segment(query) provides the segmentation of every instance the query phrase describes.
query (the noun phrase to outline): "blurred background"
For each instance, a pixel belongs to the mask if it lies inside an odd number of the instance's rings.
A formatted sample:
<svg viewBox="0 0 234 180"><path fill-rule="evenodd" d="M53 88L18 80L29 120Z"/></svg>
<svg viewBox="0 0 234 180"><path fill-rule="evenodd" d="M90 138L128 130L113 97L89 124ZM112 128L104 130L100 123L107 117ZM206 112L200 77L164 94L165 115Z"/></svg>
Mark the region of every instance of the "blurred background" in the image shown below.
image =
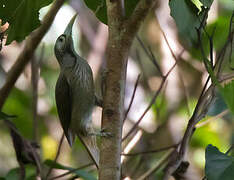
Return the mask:
<svg viewBox="0 0 234 180"><path fill-rule="evenodd" d="M178 62L176 66L170 74L154 104L146 114L133 134L123 141L123 154L154 150L173 145L179 143L196 104L206 79L208 75L201 60L201 55L196 44L192 44L185 41L183 36L179 35L174 21L170 15L170 10L167 2L163 0L158 0L156 7L147 17L138 33L138 37L134 41L129 56L127 74L127 82L125 92L125 111L129 107L138 76L139 80L130 110L124 123L123 132L123 138L142 115L162 82L161 73L165 75L173 65L176 57ZM102 75L105 70L106 60L105 54L108 37L108 27L100 22L81 0L71 0L69 4L65 4L59 11L53 24L36 51L33 58L19 78L13 90L7 100L2 111L9 114L18 115L13 121L21 134L27 139L35 141L40 144L41 161L55 158L59 142L63 133L58 118L55 101L55 86L59 72L59 67L53 51L55 40L64 30L71 17L78 11L78 16L73 31L73 36L76 51L88 61L93 71L97 93L101 98L101 83ZM233 142L233 116L226 110L227 108L218 93L215 102L211 107L205 120L197 128L191 140L189 151L185 157L191 162L187 173L191 180L201 179L204 175L205 155L205 147L211 143L225 153ZM214 38L214 57L225 43L229 29L230 18L234 8L233 0L215 0L209 13L207 31L211 32L216 27ZM161 158L164 152L158 153L149 153L130 156L122 156L122 174L125 179L135 179L141 175ZM11 169L18 166L13 146L9 132L4 123L0 121L0 176L4 176ZM71 149L66 140L64 140L58 162L64 165L72 167L79 167L91 162L79 139ZM24 46L24 42L20 43L15 42L3 47L0 56L0 87L4 82L6 73L11 67ZM101 117L101 108L96 107L93 114L93 120L96 129L100 129ZM158 69L147 54L151 50L159 67ZM41 20L50 7L40 9ZM160 178L162 172L160 171L152 175L150 179ZM204 38L204 44L208 55L208 40ZM53 175L59 175L65 171L53 170ZM88 171L95 176L97 175L92 166ZM230 73L230 68L224 68L224 73ZM225 56L227 64L229 58Z"/></svg>

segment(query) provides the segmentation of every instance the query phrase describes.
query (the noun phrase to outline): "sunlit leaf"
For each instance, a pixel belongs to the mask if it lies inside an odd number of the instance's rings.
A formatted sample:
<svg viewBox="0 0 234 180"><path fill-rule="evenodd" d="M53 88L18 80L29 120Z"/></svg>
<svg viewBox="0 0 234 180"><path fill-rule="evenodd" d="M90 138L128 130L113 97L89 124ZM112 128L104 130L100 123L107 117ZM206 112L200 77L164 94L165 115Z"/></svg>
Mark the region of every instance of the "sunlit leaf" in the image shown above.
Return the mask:
<svg viewBox="0 0 234 180"><path fill-rule="evenodd" d="M191 143L193 147L199 147L204 148L208 145L206 144L212 144L210 143L217 145L217 146L221 146L222 144L222 140L220 138L219 131L218 133L217 129L213 128L210 126L202 126L204 127L197 128L192 137L192 139Z"/></svg>
<svg viewBox="0 0 234 180"><path fill-rule="evenodd" d="M53 0L16 0L18 1L12 0L1 0L0 5L0 19L2 19L3 23L7 21L10 25L7 31L8 35L6 44L10 44L13 40L15 40L19 42L25 39L26 36L28 35L35 29L40 26L39 16L39 12L38 12L41 8L50 4Z"/></svg>
<svg viewBox="0 0 234 180"><path fill-rule="evenodd" d="M223 153L219 151L217 147L210 145L208 145L206 149L206 154L205 156L206 158L205 173L208 180L233 180L234 174L234 158Z"/></svg>

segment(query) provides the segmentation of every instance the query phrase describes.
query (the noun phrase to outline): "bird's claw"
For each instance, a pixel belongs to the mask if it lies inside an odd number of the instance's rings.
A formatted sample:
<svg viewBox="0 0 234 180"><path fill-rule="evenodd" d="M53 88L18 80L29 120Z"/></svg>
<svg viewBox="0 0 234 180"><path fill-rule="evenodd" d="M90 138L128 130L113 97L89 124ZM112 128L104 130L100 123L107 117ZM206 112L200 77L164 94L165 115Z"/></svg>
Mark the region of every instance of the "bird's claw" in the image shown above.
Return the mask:
<svg viewBox="0 0 234 180"><path fill-rule="evenodd" d="M111 132L106 132L105 129L102 129L100 132L100 136L103 137L112 137L113 136Z"/></svg>
<svg viewBox="0 0 234 180"><path fill-rule="evenodd" d="M112 137L113 136L112 133L108 132L104 132L106 131L103 129L101 131L97 132L89 133L90 136L94 136L105 137Z"/></svg>

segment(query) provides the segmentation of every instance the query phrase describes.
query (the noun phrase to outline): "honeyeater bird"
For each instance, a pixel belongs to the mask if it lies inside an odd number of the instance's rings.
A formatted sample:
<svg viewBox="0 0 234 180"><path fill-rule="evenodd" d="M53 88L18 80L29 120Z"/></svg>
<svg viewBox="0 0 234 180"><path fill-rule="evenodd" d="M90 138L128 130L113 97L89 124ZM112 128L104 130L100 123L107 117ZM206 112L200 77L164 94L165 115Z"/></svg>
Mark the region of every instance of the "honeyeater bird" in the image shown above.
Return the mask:
<svg viewBox="0 0 234 180"><path fill-rule="evenodd" d="M57 109L60 121L66 137L71 147L74 141L76 135L81 141L84 145L92 159L98 168L99 158L99 151L96 145L96 139L94 131L92 125L92 113L95 103L95 94L93 78L92 70L86 60L79 56L74 49L73 41L72 36L72 29L76 16L76 14L70 21L65 30L64 33L57 38L54 49L55 55L60 66L60 73L57 81L55 90L55 94Z"/></svg>

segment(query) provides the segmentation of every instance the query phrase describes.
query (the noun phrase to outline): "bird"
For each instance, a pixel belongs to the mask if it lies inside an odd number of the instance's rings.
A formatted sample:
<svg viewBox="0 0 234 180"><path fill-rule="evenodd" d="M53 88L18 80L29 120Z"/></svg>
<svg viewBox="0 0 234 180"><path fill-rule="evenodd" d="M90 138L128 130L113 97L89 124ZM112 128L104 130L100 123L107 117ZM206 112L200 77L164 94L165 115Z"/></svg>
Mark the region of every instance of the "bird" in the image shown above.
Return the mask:
<svg viewBox="0 0 234 180"><path fill-rule="evenodd" d="M74 45L72 37L72 28L77 15L76 13L72 18L68 24L63 34L58 37L55 43L54 50L55 55L60 67L60 73L57 82L56 81L55 94L56 104L59 118L62 127L66 138L70 146L72 146L77 135L78 137L85 147L98 169L99 161L99 150L96 144L96 138L95 133L92 126L92 115L93 109L97 100L95 95L93 75L91 68L85 59L84 59L77 54L74 48Z"/></svg>

